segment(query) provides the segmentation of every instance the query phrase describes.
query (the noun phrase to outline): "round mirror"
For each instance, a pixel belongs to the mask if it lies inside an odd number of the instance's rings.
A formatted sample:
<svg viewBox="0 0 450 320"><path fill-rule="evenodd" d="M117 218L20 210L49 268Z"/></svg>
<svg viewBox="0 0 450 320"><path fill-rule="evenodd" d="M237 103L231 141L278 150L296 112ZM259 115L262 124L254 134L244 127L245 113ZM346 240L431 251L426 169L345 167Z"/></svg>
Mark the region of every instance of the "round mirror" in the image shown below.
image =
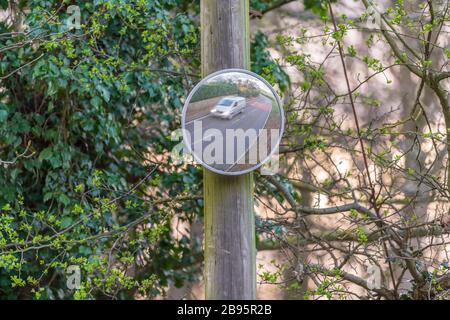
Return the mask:
<svg viewBox="0 0 450 320"><path fill-rule="evenodd" d="M236 69L229 69L219 71L208 76L197 84L187 98L183 110L182 123L184 143L197 161L210 170L217 173L227 175L240 175L256 169L277 154L278 147L284 128L284 113L279 97L269 83L259 76L246 70Z"/></svg>

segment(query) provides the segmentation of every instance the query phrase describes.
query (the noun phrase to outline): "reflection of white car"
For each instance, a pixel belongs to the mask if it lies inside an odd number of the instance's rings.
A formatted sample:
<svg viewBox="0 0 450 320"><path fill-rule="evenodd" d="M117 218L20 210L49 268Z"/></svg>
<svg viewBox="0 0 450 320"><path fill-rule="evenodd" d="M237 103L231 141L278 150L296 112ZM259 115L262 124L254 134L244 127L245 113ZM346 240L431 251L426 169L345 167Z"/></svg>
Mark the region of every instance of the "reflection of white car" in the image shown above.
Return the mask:
<svg viewBox="0 0 450 320"><path fill-rule="evenodd" d="M211 114L215 116L228 119L232 119L234 115L239 114L237 113L243 112L246 106L246 101L244 97L232 96L234 97L226 97L221 99L211 111Z"/></svg>

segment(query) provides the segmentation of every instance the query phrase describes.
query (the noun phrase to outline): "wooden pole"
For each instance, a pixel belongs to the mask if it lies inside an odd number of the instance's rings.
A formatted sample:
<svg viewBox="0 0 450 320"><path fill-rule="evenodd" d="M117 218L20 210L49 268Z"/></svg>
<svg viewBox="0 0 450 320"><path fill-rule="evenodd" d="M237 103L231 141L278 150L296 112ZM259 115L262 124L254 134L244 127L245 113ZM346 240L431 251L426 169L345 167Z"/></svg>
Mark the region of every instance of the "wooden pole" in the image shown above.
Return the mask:
<svg viewBox="0 0 450 320"><path fill-rule="evenodd" d="M206 299L256 299L255 225L253 207L253 173L237 176L223 176L204 169L205 237L205 267L204 274ZM229 68L238 68L249 69L250 65L249 34L249 0L201 0L201 47L202 77L218 70Z"/></svg>

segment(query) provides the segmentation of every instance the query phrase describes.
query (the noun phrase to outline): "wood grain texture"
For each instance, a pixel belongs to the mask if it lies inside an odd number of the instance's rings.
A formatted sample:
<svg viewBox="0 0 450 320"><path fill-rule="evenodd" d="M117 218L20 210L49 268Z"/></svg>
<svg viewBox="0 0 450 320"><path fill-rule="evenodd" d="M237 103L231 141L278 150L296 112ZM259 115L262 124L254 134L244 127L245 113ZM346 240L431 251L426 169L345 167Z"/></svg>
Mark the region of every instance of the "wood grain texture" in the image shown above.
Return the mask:
<svg viewBox="0 0 450 320"><path fill-rule="evenodd" d="M204 168L205 233L205 267L204 274L206 299L256 299L255 225L253 207L253 173L237 176L221 176ZM241 68L246 69L250 68L249 49L249 5L248 0L201 0L201 45L202 75L205 76L219 70L229 68Z"/></svg>

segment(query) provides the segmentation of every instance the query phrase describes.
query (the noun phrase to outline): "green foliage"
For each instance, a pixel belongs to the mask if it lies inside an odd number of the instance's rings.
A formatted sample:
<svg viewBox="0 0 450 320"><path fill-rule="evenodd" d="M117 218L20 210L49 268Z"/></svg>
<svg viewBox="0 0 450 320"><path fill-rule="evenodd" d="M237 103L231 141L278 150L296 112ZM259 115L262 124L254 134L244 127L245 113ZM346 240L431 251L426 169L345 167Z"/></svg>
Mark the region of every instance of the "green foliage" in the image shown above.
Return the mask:
<svg viewBox="0 0 450 320"><path fill-rule="evenodd" d="M269 83L273 85L277 84L282 92L284 92L290 84L289 79L287 75L281 68L278 62L273 60L270 55L270 54L266 49L268 46L268 39L263 33L258 31L255 35L254 40L251 45L252 71L260 75L266 79Z"/></svg>
<svg viewBox="0 0 450 320"><path fill-rule="evenodd" d="M248 87L244 89L240 86L235 83L231 82L217 82L215 83L208 83L203 85L199 89L192 97L190 101L195 102L203 100L220 96L233 95L237 95L245 97L256 96L259 94L258 88Z"/></svg>
<svg viewBox="0 0 450 320"><path fill-rule="evenodd" d="M173 198L188 191L183 181L195 179L200 175L194 168L178 173L167 162L157 167L151 153L166 154L174 145L167 137L178 125L178 116L186 90L180 75L182 66L177 59L181 57L192 67L198 66L198 28L187 14L171 14L181 1L117 1L97 0L92 2L80 2L82 29L66 30L67 2L61 6L59 1L28 1L29 13L23 18L31 34L0 38L2 47L18 44L18 49L4 51L0 66L2 75L13 74L2 82L0 97L0 159L13 163L0 166L0 204L2 208L0 230L0 297L5 298L92 298L102 296L129 297L143 285L150 291L149 277L153 279L152 295L160 294L170 280L178 284L192 276L189 268L180 273L175 267L191 263L192 250L198 250L187 238L173 239L169 220L176 214L187 220L202 210L195 201L180 205L184 209L152 205L154 199ZM75 291L66 288L65 268L72 264L80 265L83 277L82 289ZM128 271L132 266L136 271L131 281ZM169 70L172 74L155 71L160 69ZM30 37L34 39L32 45L26 44ZM2 25L10 32L13 26ZM192 195L199 189L190 187Z"/></svg>
<svg viewBox="0 0 450 320"><path fill-rule="evenodd" d="M316 14L320 15L322 17L326 17L327 13L327 6L328 0L303 0L304 5L306 10L310 10ZM253 10L257 10L263 12L264 12L285 2L278 0L250 0L250 5ZM336 0L331 0L331 2L336 2Z"/></svg>
<svg viewBox="0 0 450 320"><path fill-rule="evenodd" d="M310 10L324 19L326 19L328 10L328 2L332 2L331 3L336 2L336 0L330 0L332 1L326 0L304 0L305 9Z"/></svg>

